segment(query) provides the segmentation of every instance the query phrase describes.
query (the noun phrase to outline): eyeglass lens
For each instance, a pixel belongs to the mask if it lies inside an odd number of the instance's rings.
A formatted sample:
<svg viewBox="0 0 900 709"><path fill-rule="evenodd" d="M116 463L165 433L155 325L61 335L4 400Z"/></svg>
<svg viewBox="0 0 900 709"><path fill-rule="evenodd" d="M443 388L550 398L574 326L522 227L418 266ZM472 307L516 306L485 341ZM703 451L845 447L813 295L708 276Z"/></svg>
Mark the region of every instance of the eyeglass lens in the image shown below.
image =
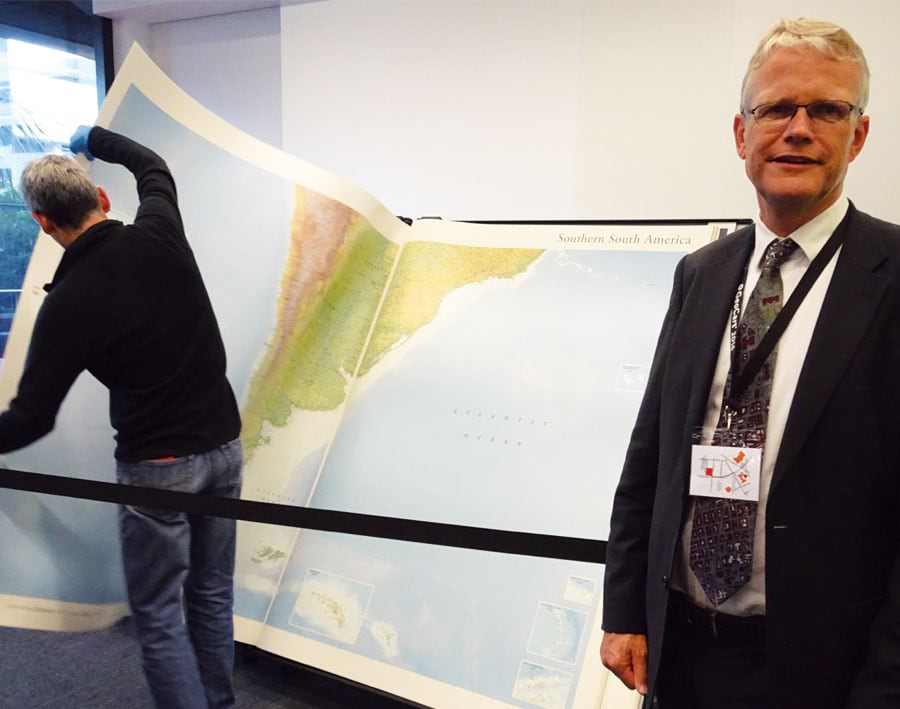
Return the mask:
<svg viewBox="0 0 900 709"><path fill-rule="evenodd" d="M777 102L769 104L763 104L754 108L751 112L758 121L781 121L791 119L800 108L804 108L811 119L831 123L844 121L855 107L847 102L836 100L817 100L804 105L791 102Z"/></svg>

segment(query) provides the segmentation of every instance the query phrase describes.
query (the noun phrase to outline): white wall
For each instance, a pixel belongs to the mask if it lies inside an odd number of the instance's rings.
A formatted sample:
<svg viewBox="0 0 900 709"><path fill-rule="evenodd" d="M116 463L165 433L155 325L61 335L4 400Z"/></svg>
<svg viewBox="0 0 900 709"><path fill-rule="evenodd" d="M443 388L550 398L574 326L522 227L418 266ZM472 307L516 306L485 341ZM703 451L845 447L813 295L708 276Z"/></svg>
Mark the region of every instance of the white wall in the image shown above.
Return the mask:
<svg viewBox="0 0 900 709"><path fill-rule="evenodd" d="M341 175L374 192L391 210L410 216L430 215L477 218L524 218L572 215L577 208L578 120L583 9L579 3L541 2L435 2L335 2L282 8L283 44L284 148Z"/></svg>
<svg viewBox="0 0 900 709"><path fill-rule="evenodd" d="M406 3L377 0L366 2L333 2L282 8L283 62L284 145L287 150L315 161L371 190L393 210L405 214L436 214L452 218L670 218L756 216L755 198L733 146L732 123L744 68L760 36L777 16L819 15L845 24L867 51L873 66L871 144L852 168L847 191L862 208L900 222L900 205L893 194L889 156L900 154L894 126L900 116L900 87L889 79L900 58L893 32L900 24L900 4L883 1L792 2L728 1L450 2Z"/></svg>
<svg viewBox="0 0 900 709"><path fill-rule="evenodd" d="M247 132L279 148L282 140L281 83L281 36L279 7L145 25L139 31L140 23L118 20L114 22L114 35L123 34L138 41L151 57L180 87L206 107ZM121 63L130 44L116 40L116 66Z"/></svg>
<svg viewBox="0 0 900 709"><path fill-rule="evenodd" d="M331 0L150 26L150 55L189 93L237 126L366 188L397 214L465 219L670 218L755 216L755 198L734 150L731 129L742 73L760 35L777 16L814 15L843 23L863 46L872 65L871 132L867 147L850 169L846 191L862 209L900 223L900 200L894 199L892 158L900 154L900 84L891 77L900 62L900 47L893 35L900 22L900 3L887 0L452 0Z"/></svg>

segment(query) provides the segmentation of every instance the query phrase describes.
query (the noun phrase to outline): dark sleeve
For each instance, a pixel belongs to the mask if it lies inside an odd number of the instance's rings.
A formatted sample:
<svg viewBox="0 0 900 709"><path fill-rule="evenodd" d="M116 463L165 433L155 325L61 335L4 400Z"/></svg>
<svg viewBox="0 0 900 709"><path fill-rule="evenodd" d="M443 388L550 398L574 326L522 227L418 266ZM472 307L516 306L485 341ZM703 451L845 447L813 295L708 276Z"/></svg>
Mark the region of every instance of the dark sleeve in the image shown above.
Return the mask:
<svg viewBox="0 0 900 709"><path fill-rule="evenodd" d="M641 634L647 633L645 598L649 540L659 463L660 408L663 382L672 334L681 311L685 260L681 259L676 269L670 301L657 344L646 389L629 444L621 477L614 498L604 577L603 628L606 632Z"/></svg>
<svg viewBox="0 0 900 709"><path fill-rule="evenodd" d="M80 372L85 368L86 356L86 337L80 335L74 319L52 307L42 307L35 322L24 371L20 380L16 397L11 402L8 410L0 414L0 453L12 451L30 444L53 430L57 413L66 395Z"/></svg>
<svg viewBox="0 0 900 709"><path fill-rule="evenodd" d="M131 139L100 127L93 127L89 135L88 148L94 157L108 162L122 165L135 176L140 203L135 218L134 224L148 227L151 232L186 241L184 229L177 201L177 195L174 180L165 161L156 153Z"/></svg>
<svg viewBox="0 0 900 709"><path fill-rule="evenodd" d="M893 550L890 575L879 607L869 631L865 658L853 681L849 697L845 705L846 709L896 709L900 704L900 540L894 531ZM893 454L886 452L886 460L895 460L900 451L900 444L895 444ZM900 516L900 499L894 499L893 511L894 519ZM889 408L895 411L900 404L900 396L894 395Z"/></svg>
<svg viewBox="0 0 900 709"><path fill-rule="evenodd" d="M849 698L845 706L849 709L894 709L900 705L900 551L893 561L893 571L887 592L887 596L870 630L866 658L861 669L855 676Z"/></svg>

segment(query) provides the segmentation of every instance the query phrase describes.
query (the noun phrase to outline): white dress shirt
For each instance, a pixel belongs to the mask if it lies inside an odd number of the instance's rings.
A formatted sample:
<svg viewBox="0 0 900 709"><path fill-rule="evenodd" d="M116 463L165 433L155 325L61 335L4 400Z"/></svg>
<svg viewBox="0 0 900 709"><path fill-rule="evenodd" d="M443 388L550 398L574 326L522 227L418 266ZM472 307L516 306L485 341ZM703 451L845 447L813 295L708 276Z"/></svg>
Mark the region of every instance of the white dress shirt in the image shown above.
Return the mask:
<svg viewBox="0 0 900 709"><path fill-rule="evenodd" d="M718 606L719 611L735 615L765 614L765 530L766 506L772 475L799 377L819 314L840 253L840 249L831 259L806 296L778 342L776 359L762 461L760 493L755 530L751 579L747 584ZM782 265L780 270L786 303L809 266L846 214L850 202L842 196L836 203L789 235L799 246ZM673 576L673 586L688 595L695 604L709 608L713 607L689 566L689 551L694 506L693 503L682 533ZM730 365L730 321L725 328L707 404L704 427L715 428L720 416L724 388ZM748 269L743 297L742 312L760 275L762 257L767 246L776 237L758 217L755 226L755 246Z"/></svg>

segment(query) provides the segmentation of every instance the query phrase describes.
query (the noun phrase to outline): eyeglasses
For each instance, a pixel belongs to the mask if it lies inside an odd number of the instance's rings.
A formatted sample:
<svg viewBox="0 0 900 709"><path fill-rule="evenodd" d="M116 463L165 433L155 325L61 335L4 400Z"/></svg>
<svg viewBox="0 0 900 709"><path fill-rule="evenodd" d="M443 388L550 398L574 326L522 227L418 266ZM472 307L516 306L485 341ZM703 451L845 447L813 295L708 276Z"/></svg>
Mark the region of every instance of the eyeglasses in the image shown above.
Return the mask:
<svg viewBox="0 0 900 709"><path fill-rule="evenodd" d="M815 121L827 123L838 123L844 121L854 112L862 115L863 109L846 101L838 100L820 99L804 104L799 104L787 101L783 101L761 104L752 109L746 109L741 112L751 114L758 122L770 125L775 125L789 122L796 114L799 108L804 108L809 118Z"/></svg>

